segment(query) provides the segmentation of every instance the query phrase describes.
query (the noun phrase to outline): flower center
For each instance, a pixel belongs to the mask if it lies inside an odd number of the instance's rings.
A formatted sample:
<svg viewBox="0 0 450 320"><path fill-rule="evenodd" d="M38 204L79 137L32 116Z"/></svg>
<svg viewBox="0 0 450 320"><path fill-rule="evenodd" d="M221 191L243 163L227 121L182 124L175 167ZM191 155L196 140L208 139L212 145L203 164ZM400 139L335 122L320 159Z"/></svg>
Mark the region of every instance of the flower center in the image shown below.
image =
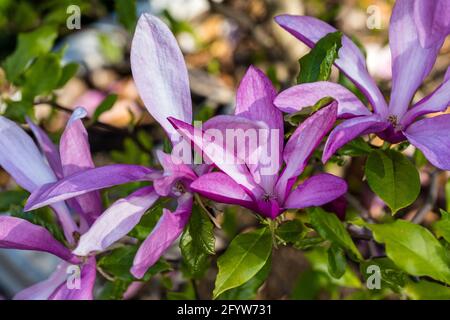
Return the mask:
<svg viewBox="0 0 450 320"><path fill-rule="evenodd" d="M175 188L179 193L184 194L186 192L186 188L185 187L181 181L179 181L175 184Z"/></svg>
<svg viewBox="0 0 450 320"><path fill-rule="evenodd" d="M271 200L276 198L273 194L267 193L262 196L262 200L265 202L270 202Z"/></svg>
<svg viewBox="0 0 450 320"><path fill-rule="evenodd" d="M399 122L398 116L394 115L389 115L387 119L391 124L394 129L397 130L401 130L401 128Z"/></svg>

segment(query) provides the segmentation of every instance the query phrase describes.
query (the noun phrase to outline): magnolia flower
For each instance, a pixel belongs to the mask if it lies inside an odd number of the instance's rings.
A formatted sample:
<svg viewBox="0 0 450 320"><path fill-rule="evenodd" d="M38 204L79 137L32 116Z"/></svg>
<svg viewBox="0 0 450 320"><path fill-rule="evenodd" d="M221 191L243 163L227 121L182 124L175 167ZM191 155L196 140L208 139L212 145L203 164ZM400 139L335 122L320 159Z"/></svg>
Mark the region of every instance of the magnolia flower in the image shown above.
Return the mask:
<svg viewBox="0 0 450 320"><path fill-rule="evenodd" d="M343 73L355 83L371 104L373 112L369 111L355 95L341 85L328 82L320 82L297 85L281 93L275 100L275 104L280 110L290 113L298 111L307 106L313 105L321 98L331 96L339 103L338 117L346 119L332 131L327 141L322 159L325 163L337 150L351 140L359 136L371 133L375 133L387 142L396 143L406 140L422 151L428 160L437 167L450 171L450 115L446 114L430 118L419 119L426 114L445 111L450 101L450 69L447 70L442 83L435 91L410 107L410 103L419 87L430 72L436 60L439 50L450 31L450 2L446 0L431 1L427 0L398 0L394 6L389 29L389 40L392 57L392 90L388 106L381 92L367 72L364 57L356 45L346 35L342 39L342 46L335 64ZM310 47L327 34L336 31L333 27L313 17L283 15L275 18L279 25Z"/></svg>
<svg viewBox="0 0 450 320"><path fill-rule="evenodd" d="M144 181L153 182L153 185L139 189L126 198L118 200L99 217L88 231L82 235L78 244L73 253L79 256L87 256L103 250L130 232L149 208L161 197L173 197L179 204L174 212L163 208L163 214L158 223L139 249L136 255L131 272L136 278L142 278L149 267L153 265L181 234L190 217L193 201L193 195L190 191L190 183L207 168L203 166L194 167L182 159L178 159L175 152L170 155L158 151L159 161L163 168L163 172L142 166L122 165L111 165L87 170L71 176L52 184L48 184L35 191L28 200L26 207L29 210L48 205L97 190L134 181ZM182 54L172 33L164 23L152 15L143 14L138 21L131 48L131 64L133 76L140 95L146 107L153 117L166 131L176 149L180 142L180 136L167 120L169 116L188 122L192 122L192 107L187 70Z"/></svg>
<svg viewBox="0 0 450 320"><path fill-rule="evenodd" d="M16 295L14 299L92 299L92 292L96 277L95 258L90 258L84 263L69 251L75 244L75 235L85 232L102 211L101 202L98 193L88 193L68 201L69 207L62 201L56 202L52 204L67 241L67 247L56 240L46 229L19 218L8 216L0 216L0 248L42 251L50 253L64 260L58 266L56 271L46 280L23 290ZM41 186L64 178L72 174L94 166L89 149L86 131L80 119L85 116L85 109L77 108L71 117L61 138L59 152L44 131L27 119L28 124L33 132L44 155L43 156L33 141L18 125L4 117L0 116L0 144L2 151L0 155L0 165L25 189L32 192ZM75 264L80 266L80 288L71 290L66 284L68 267ZM80 215L80 227L75 223L68 207Z"/></svg>
<svg viewBox="0 0 450 320"><path fill-rule="evenodd" d="M224 203L240 205L273 219L287 209L298 209L325 204L343 195L348 189L344 180L329 174L319 174L309 178L294 188L295 182L306 166L308 159L335 122L337 114L337 103L333 103L317 112L306 120L298 127L285 145L283 143L283 115L273 104L276 92L270 81L260 70L250 67L238 88L235 115L214 117L204 124L205 132L178 119L170 118L171 122L185 138L189 139L199 151L203 152L206 159L215 164L223 172L211 172L203 175L190 184L191 189L213 200ZM207 134L210 127L225 133L229 130L269 130L268 141L262 138L248 156L240 150L234 153ZM270 158L260 149L272 146ZM232 161L223 161L223 154L230 156ZM243 150L249 146L245 143L236 146ZM256 153L257 160L252 163L249 159ZM283 171L281 157L285 165Z"/></svg>

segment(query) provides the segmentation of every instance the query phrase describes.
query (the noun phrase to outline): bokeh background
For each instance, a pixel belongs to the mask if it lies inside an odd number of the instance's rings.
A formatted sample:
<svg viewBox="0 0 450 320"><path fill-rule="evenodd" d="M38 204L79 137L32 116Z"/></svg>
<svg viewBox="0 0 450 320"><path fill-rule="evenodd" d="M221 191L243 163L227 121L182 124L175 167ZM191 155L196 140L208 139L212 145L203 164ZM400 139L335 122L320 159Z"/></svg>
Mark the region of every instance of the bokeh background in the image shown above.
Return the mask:
<svg viewBox="0 0 450 320"><path fill-rule="evenodd" d="M26 112L33 114L37 122L57 141L71 110L78 106L86 107L91 118L97 115L95 110L106 99L110 99L111 108L100 114L97 121L87 122L91 146L96 164L129 163L155 166L154 147L163 147L164 133L144 108L131 77L129 51L135 22L140 13L149 12L161 16L176 35L187 62L196 119L203 120L217 114L232 113L234 106L234 91L249 65L253 64L265 71L280 90L294 84L299 70L298 59L310 50L275 24L272 17L284 13L315 16L333 25L354 39L366 54L369 72L374 76L385 93L389 94L391 70L388 42L388 27L393 0L225 0L221 1L199 0L104 1L60 0L24 1L20 0L0 0L0 62L15 50L19 33L28 32L47 24L57 25L59 30L54 51L66 46L63 63L77 62L80 66L75 76L55 93L55 99L40 98L34 101L32 108L22 112L13 102L20 101L20 93L8 80L0 67L0 112L20 122ZM357 270L353 270L346 277L336 280L326 275L326 258L320 254L304 254L292 248L285 248L274 251L272 271L267 282L257 295L260 299L402 298L395 294L379 296L361 289L363 285L359 279ZM0 249L0 297L9 298L21 289L47 277L58 262L49 255ZM387 213L381 200L375 197L363 180L362 159L343 157L326 166L326 170L345 177L350 185L348 210L354 214L364 214L374 219L382 219ZM424 223L429 224L437 218L437 207L447 207L444 194L433 190L443 190L448 177L445 172L438 172L421 160L422 195L414 204L399 213L407 219L415 214L428 198L433 197L423 214ZM179 271L154 278L129 292L128 298L153 299L189 297L193 289ZM220 217L224 228L217 232L217 253L222 252L233 235L257 223L252 216L238 208L229 208ZM0 167L0 212L14 212L21 217L34 218L20 211L27 196ZM419 99L434 89L440 82L450 61L450 42L446 41L434 69L415 99ZM215 277L215 262L211 262L213 267L196 286L197 298L210 299ZM81 8L81 29L69 30L66 25L67 9L72 4ZM127 185L109 190L104 196L106 201L112 201L130 192L137 186ZM181 264L179 251L175 247L169 253L168 260ZM99 291L106 280L99 279ZM44 210L38 214L44 217L49 214ZM337 80L337 72L333 72L332 79Z"/></svg>

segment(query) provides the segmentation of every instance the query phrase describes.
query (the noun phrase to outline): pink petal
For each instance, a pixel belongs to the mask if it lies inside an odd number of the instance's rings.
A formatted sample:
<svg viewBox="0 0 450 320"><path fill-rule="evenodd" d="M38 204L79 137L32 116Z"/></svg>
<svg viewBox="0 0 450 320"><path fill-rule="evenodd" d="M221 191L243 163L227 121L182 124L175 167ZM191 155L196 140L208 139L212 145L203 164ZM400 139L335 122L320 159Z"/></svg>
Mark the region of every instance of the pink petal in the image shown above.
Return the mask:
<svg viewBox="0 0 450 320"><path fill-rule="evenodd" d="M57 266L55 271L51 274L49 278L45 280L26 288L15 295L13 299L16 300L47 300L54 292L58 288L67 280L67 269L71 264L66 262L62 262Z"/></svg>
<svg viewBox="0 0 450 320"><path fill-rule="evenodd" d="M228 150L233 152L237 159L246 164L249 169L255 183L262 187L266 192L271 192L276 181L281 163L281 154L283 147L283 136L279 129L269 128L266 122L259 120L243 117L242 113L238 116L234 116L222 115L213 117L204 123L203 127L207 133L214 135L215 132L221 133L221 140Z"/></svg>
<svg viewBox="0 0 450 320"><path fill-rule="evenodd" d="M173 118L169 118L169 120L177 129L179 133L194 144L194 148L200 153L203 153L206 160L214 164L239 184L253 193L257 194L261 192L260 187L255 184L249 171L246 166L242 164L242 160L236 157L235 153L224 147L224 142L220 143L216 142L210 132L210 130L206 133L199 129L195 128L191 125ZM221 134L220 130L217 132Z"/></svg>
<svg viewBox="0 0 450 320"><path fill-rule="evenodd" d="M252 120L265 122L271 129L278 129L280 132L280 136L283 137L284 123L282 113L274 107L273 102L276 95L276 90L267 76L260 70L254 66L250 66L240 84L237 91L235 114L246 118Z"/></svg>
<svg viewBox="0 0 450 320"><path fill-rule="evenodd" d="M159 260L159 259L164 253L181 234L190 217L192 208L192 194L186 193L178 199L178 206L175 212L164 209L162 216L153 230L144 242L143 242L136 255L130 272L138 279L142 278L150 267Z"/></svg>
<svg viewBox="0 0 450 320"><path fill-rule="evenodd" d="M426 158L435 166L443 170L450 170L450 114L446 114L430 118L426 118L412 124L408 128L404 133L405 135L412 144L422 151Z"/></svg>
<svg viewBox="0 0 450 320"><path fill-rule="evenodd" d="M275 105L284 112L289 113L294 113L299 111L306 107L314 106L318 101L326 97L333 97L338 103L338 118L345 118L364 115L370 115L371 113L353 93L341 85L330 82L321 81L323 82L307 83L294 86L280 93L275 100Z"/></svg>
<svg viewBox="0 0 450 320"><path fill-rule="evenodd" d="M446 73L442 84L436 88L436 90L413 106L405 115L401 120L401 124L405 127L409 126L416 118L424 115L429 113L440 112L445 111L450 104L450 68L448 68Z"/></svg>
<svg viewBox="0 0 450 320"><path fill-rule="evenodd" d="M385 100L381 92L372 77L368 74L364 56L355 44L347 36L343 36L342 41L342 46L339 52L339 59L335 60L335 65L353 81L369 100L377 113L384 115L388 112ZM308 46L312 47L322 38L329 33L336 32L335 28L320 20L312 17L306 16L281 15L274 18L278 24Z"/></svg>
<svg viewBox="0 0 450 320"><path fill-rule="evenodd" d="M22 219L9 216L0 216L0 248L27 250L33 250L51 253L59 257L64 260L71 262L75 262L78 261L76 257L71 254L70 250L65 247L59 242L44 228Z"/></svg>
<svg viewBox="0 0 450 320"><path fill-rule="evenodd" d="M136 165L111 165L90 169L80 172L52 184L45 185L32 193L25 207L26 210L32 210L57 202L72 198L92 191L110 187L121 184L138 181L146 181L151 179L156 172L149 168Z"/></svg>
<svg viewBox="0 0 450 320"><path fill-rule="evenodd" d="M381 132L389 126L390 124L377 115L372 115L370 116L363 116L347 120L338 125L330 134L327 140L324 150L322 158L323 163L327 162L332 155L340 148L352 140L359 136L371 133Z"/></svg>
<svg viewBox="0 0 450 320"><path fill-rule="evenodd" d="M80 277L80 288L71 288L69 283L70 279L68 277L67 281L62 284L49 298L49 300L93 300L93 291L95 283L96 277L96 262L94 257L90 257L87 262L81 268Z"/></svg>
<svg viewBox="0 0 450 320"><path fill-rule="evenodd" d="M330 202L338 198L347 192L347 183L342 179L330 174L320 174L311 177L306 180L290 193L283 206L288 209L300 209L313 206L320 206Z"/></svg>
<svg viewBox="0 0 450 320"><path fill-rule="evenodd" d="M14 122L0 115L0 164L14 179L17 183L25 189L31 192L40 186L48 183L56 181L56 177L46 162L31 138Z"/></svg>
<svg viewBox="0 0 450 320"><path fill-rule="evenodd" d="M61 137L60 144L60 151L64 177L68 177L74 174L87 169L91 169L95 167L91 154L88 138L88 134L81 120L83 118L87 115L86 111L82 108L76 108L73 113ZM98 191L94 191L79 196L73 199L74 205L79 213L84 215L89 222L96 219L103 211L100 195Z"/></svg>
<svg viewBox="0 0 450 320"><path fill-rule="evenodd" d="M153 184L157 193L162 196L168 196L172 191L176 182L181 181L179 180L189 183L193 180L197 178L196 174L191 168L191 167L183 163L182 160L173 154L167 154L159 150L158 149L157 154L158 159L164 170L162 178L155 179Z"/></svg>
<svg viewBox="0 0 450 320"><path fill-rule="evenodd" d="M435 43L428 48L423 48L419 42L418 31L415 25L413 17L414 1L408 0L398 0L395 4L391 18L389 32L389 40L392 57L392 70L393 78L392 83L391 98L389 106L389 112L394 115L401 117L405 114L413 97L417 90L431 70L435 62L439 50L443 43L443 39Z"/></svg>
<svg viewBox="0 0 450 320"><path fill-rule="evenodd" d="M429 47L440 41L450 33L450 2L447 0L414 0L414 20L418 30L420 42L423 47Z"/></svg>
<svg viewBox="0 0 450 320"><path fill-rule="evenodd" d="M213 172L201 176L191 183L190 188L196 192L214 201L222 203L233 204L240 205L247 208L254 209L253 199L249 196L243 188L227 175L221 172Z"/></svg>
<svg viewBox="0 0 450 320"><path fill-rule="evenodd" d="M26 120L36 139L50 166L58 178L62 178L63 176L60 156L58 151L54 143L50 139L46 133L38 126L33 123L27 116Z"/></svg>
<svg viewBox="0 0 450 320"><path fill-rule="evenodd" d="M282 203L296 179L303 171L309 158L325 136L331 129L335 122L337 117L337 103L333 102L328 106L321 109L307 119L298 127L290 138L285 147L283 157L286 166L284 171L277 183L276 188L278 200Z"/></svg>
<svg viewBox="0 0 450 320"><path fill-rule="evenodd" d="M159 197L154 191L153 187L149 186L136 191L126 198L118 200L107 209L95 222L86 233L82 235L77 247L73 252L76 256L86 256L93 252L102 251L129 233L140 220L144 214L156 201Z"/></svg>
<svg viewBox="0 0 450 320"><path fill-rule="evenodd" d="M159 19L149 14L143 14L138 21L132 43L130 58L133 77L141 97L146 107L150 113L161 125L166 131L174 142L179 139L175 129L171 126L167 120L169 116L190 123L192 122L192 108L188 76L186 67L183 56L173 35L167 26Z"/></svg>

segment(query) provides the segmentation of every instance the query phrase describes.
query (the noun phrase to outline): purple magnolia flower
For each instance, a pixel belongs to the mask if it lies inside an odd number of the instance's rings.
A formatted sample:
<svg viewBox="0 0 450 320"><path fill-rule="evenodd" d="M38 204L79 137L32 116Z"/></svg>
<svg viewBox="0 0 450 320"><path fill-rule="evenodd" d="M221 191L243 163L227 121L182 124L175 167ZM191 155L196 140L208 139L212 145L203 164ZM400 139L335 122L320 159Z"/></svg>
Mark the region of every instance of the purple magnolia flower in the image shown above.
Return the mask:
<svg viewBox="0 0 450 320"><path fill-rule="evenodd" d="M16 295L14 299L92 299L92 292L96 277L95 264L95 259L91 258L83 262L70 252L75 243L75 235L84 233L103 210L98 193L88 193L82 196L76 197L66 204L62 201L53 203L51 207L55 212L62 228L67 242L67 247L54 238L46 229L19 218L8 216L0 216L0 248L41 251L50 253L64 260L58 266L56 271L46 280L21 291ZM2 151L0 158L0 165L25 189L32 192L41 186L94 166L89 149L86 131L80 119L85 116L85 109L77 108L71 117L61 138L59 152L43 130L28 120L27 120L44 155L43 156L31 138L16 124L6 118L0 116L0 144ZM66 286L67 276L67 268L72 264L80 265L80 288L71 290ZM76 224L70 212L69 207L80 215L80 227Z"/></svg>
<svg viewBox="0 0 450 320"><path fill-rule="evenodd" d="M283 115L273 104L276 92L269 79L258 69L250 67L238 88L235 115L231 116L217 116L204 123L205 133L200 129L178 119L170 118L171 122L183 136L191 141L199 152L203 152L205 158L216 165L223 172L211 172L203 175L190 184L191 189L213 200L224 203L240 205L273 219L287 209L297 209L323 205L343 195L348 190L344 180L329 174L319 174L309 178L299 185L293 188L298 177L303 171L310 156L333 125L337 116L337 103L333 103L317 112L301 124L283 147ZM236 132L240 130L244 133L249 129L260 130L269 129L268 140L261 139L250 153L257 155L257 161L251 162L242 150L249 146L245 143L237 145L237 152L231 151L209 135L208 129L217 130L226 135L229 130ZM269 145L273 146L270 157L265 157L261 149ZM223 161L224 154L230 157L229 161ZM281 170L283 161L286 166Z"/></svg>
<svg viewBox="0 0 450 320"><path fill-rule="evenodd" d="M336 127L331 133L326 144L322 159L325 163L337 150L351 140L359 136L371 133L375 133L387 142L396 143L406 140L422 151L430 162L441 169L450 170L450 115L446 114L430 118L419 119L425 115L446 110L450 100L450 69L447 69L443 82L435 91L410 107L410 103L419 87L431 70L437 57L439 50L450 31L450 2L446 0L398 0L394 6L389 29L389 39L392 57L392 90L388 106L381 92L367 71L364 57L358 48L348 37L344 36L338 58L334 63L347 77L351 79L367 98L373 108L373 112L369 111L357 97L341 85L328 82L320 82L297 85L281 93L275 100L275 104L280 110L290 113L298 111L317 102L322 97L332 96L339 103L338 114L339 118L347 119ZM313 47L317 41L330 32L336 32L335 28L313 17L283 15L275 18L278 24L307 45Z"/></svg>
<svg viewBox="0 0 450 320"><path fill-rule="evenodd" d="M146 107L156 121L158 121L168 134L174 146L173 154L157 153L163 172L142 166L122 165L111 165L83 171L54 183L46 185L34 191L27 203L26 209L33 209L83 195L92 191L130 182L137 181L153 182L153 185L139 189L126 198L118 200L99 217L86 233L82 235L73 253L79 256L87 256L103 250L130 232L149 208L161 197L173 197L179 204L174 212L163 208L163 214L158 223L139 249L136 255L131 272L136 278L142 278L146 272L181 234L191 215L193 196L188 185L208 168L204 166L192 167L190 162L176 155L180 145L180 136L167 120L169 116L188 122L192 122L192 108L187 69L181 52L175 38L167 26L157 18L148 14L143 14L138 21L131 48L131 64L133 76L140 95Z"/></svg>

